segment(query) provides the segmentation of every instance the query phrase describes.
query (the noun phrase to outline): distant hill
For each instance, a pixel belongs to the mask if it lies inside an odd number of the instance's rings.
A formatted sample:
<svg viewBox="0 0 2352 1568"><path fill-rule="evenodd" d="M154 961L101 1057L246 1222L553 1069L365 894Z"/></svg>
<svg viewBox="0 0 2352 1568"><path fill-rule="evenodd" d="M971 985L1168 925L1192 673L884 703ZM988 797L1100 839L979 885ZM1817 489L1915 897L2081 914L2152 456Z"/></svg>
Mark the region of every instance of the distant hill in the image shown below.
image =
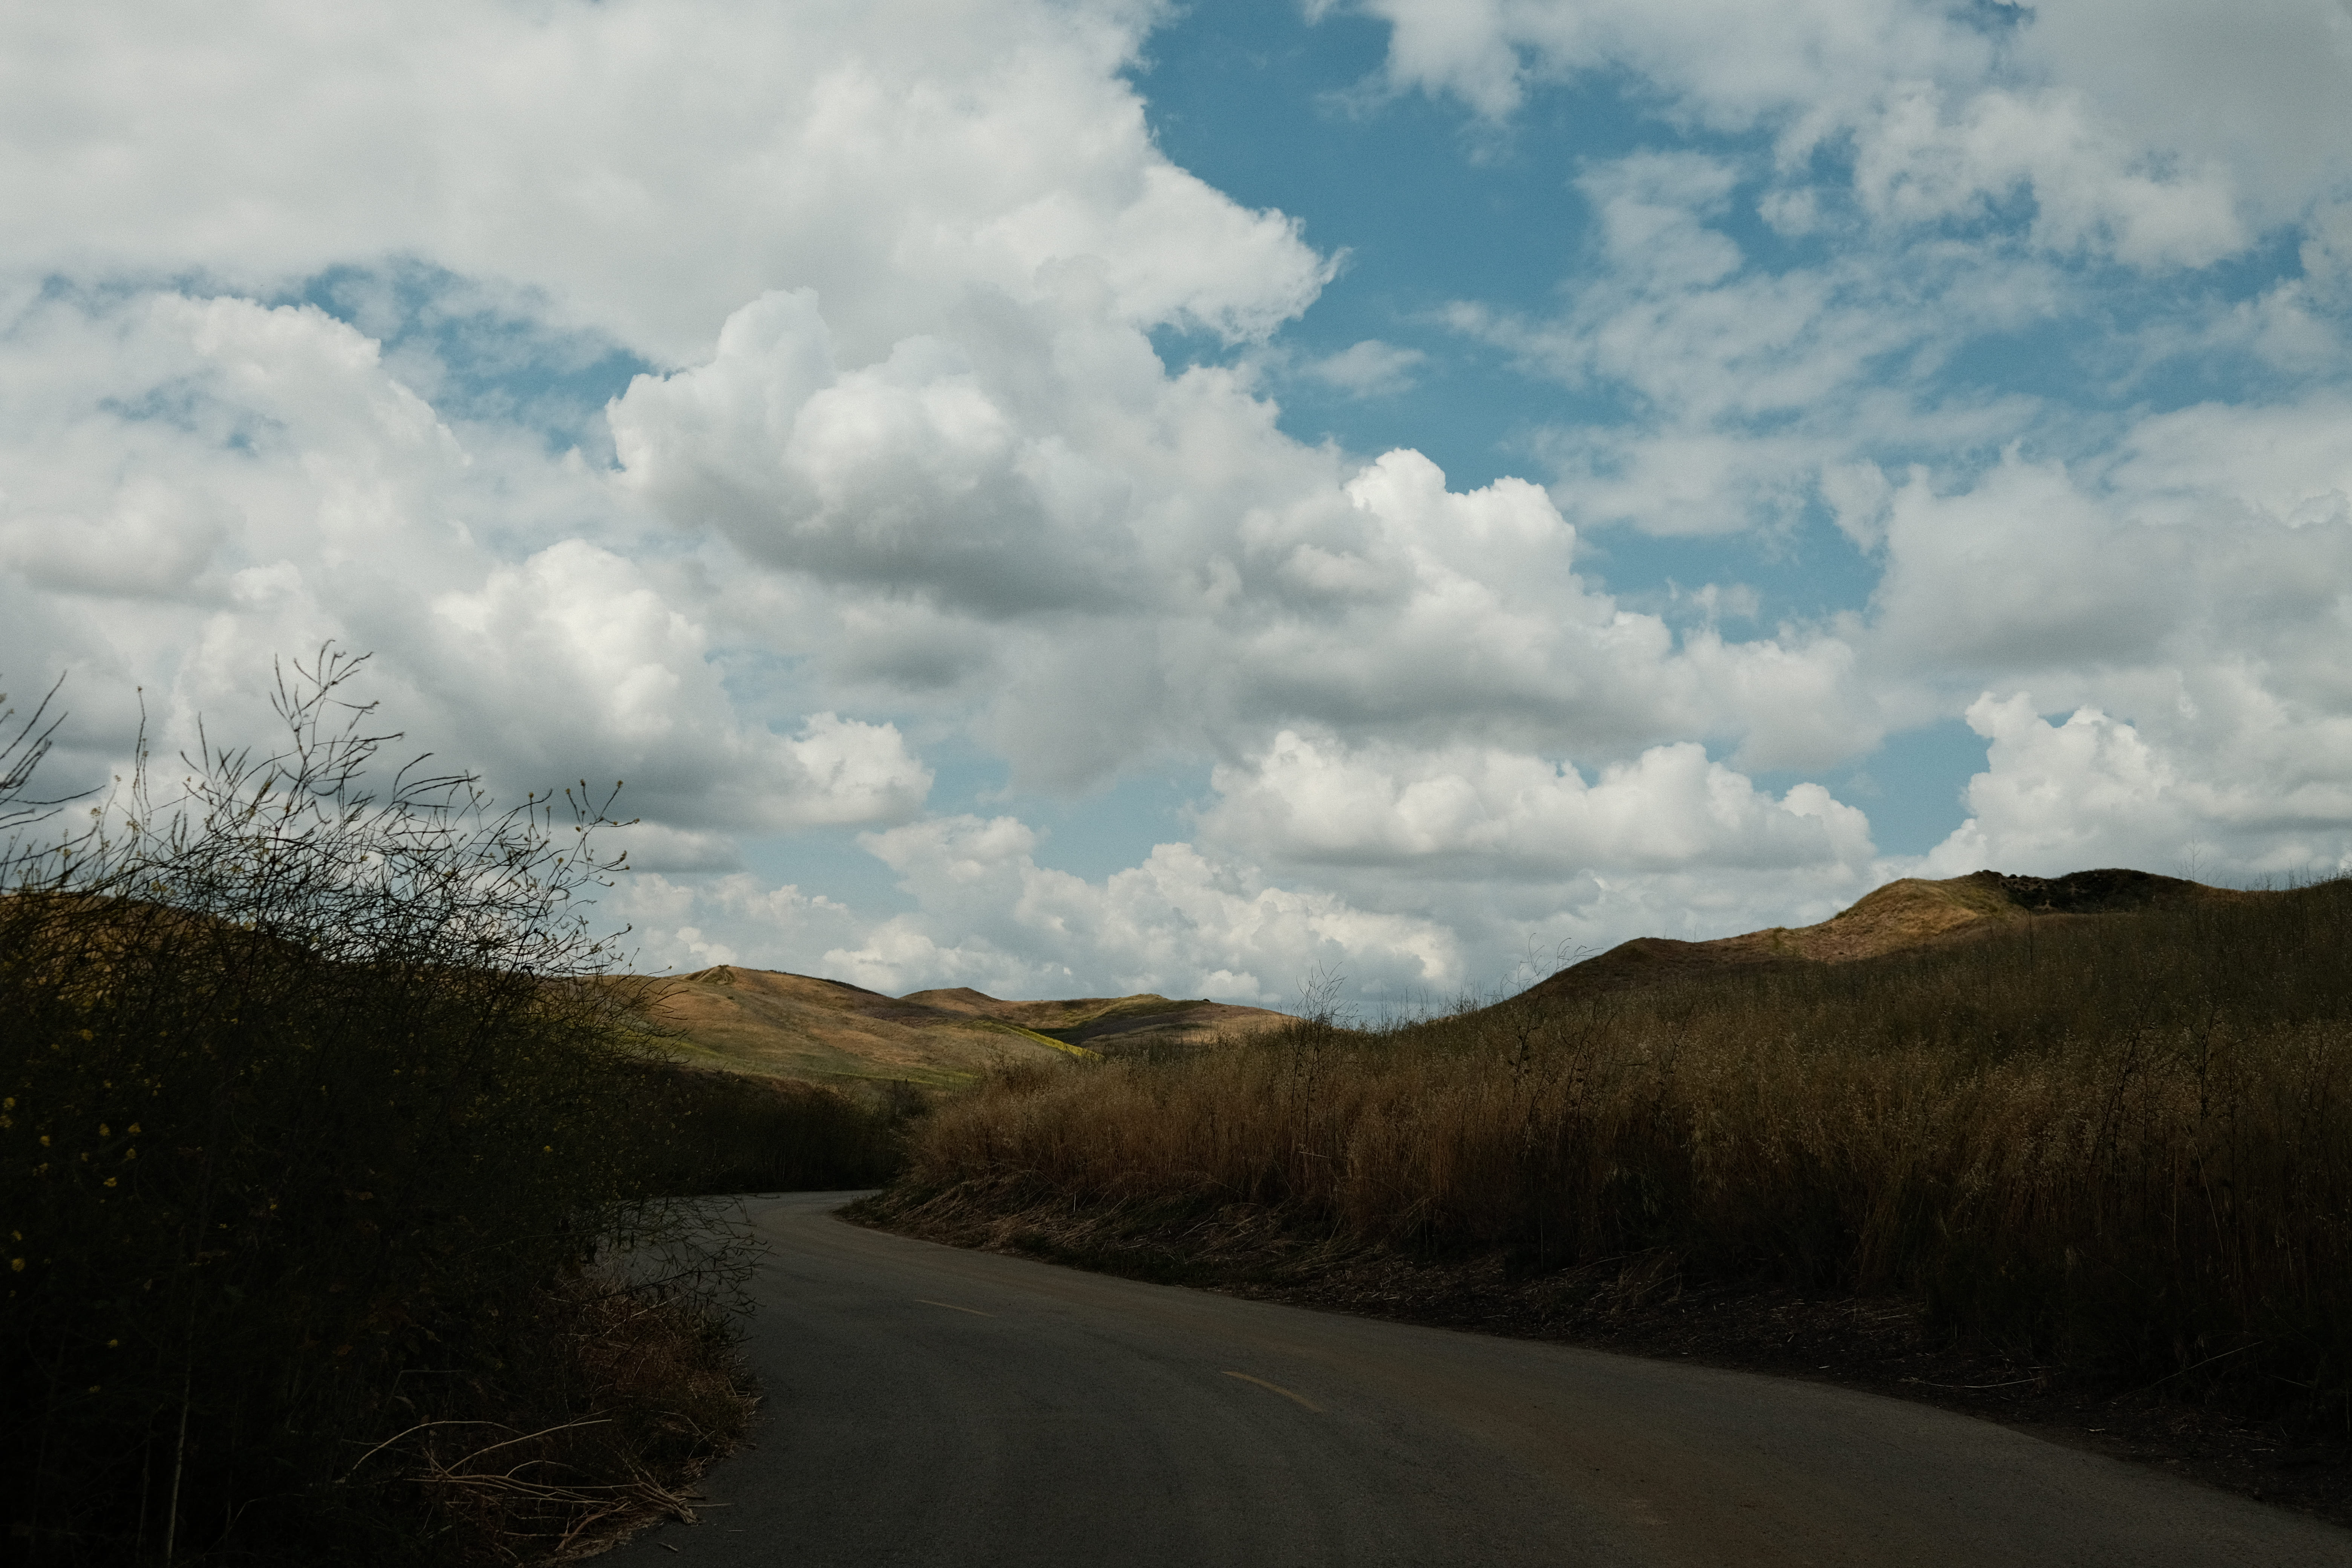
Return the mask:
<svg viewBox="0 0 2352 1568"><path fill-rule="evenodd" d="M895 999L846 983L726 964L657 984L644 1010L683 1058L736 1070L815 1080L904 1080L937 1088L965 1082L997 1061L1135 1054L1157 1048L1193 1047L1278 1026L1286 1016L1263 1009L1149 994L1054 1001L1006 1001L967 988L923 991Z"/></svg>
<svg viewBox="0 0 2352 1568"><path fill-rule="evenodd" d="M895 998L839 981L724 964L656 984L644 1010L683 1060L767 1076L835 1082L902 1080L939 1089L967 1082L996 1062L1150 1053L1254 1034L1286 1023L1286 1016L1265 1009L1152 995L1039 1001L1004 1000L968 988L927 990ZM1762 967L1853 962L1972 939L2030 919L2074 921L2205 900L2237 901L2268 897L2132 870L2109 868L2044 879L1984 871L1945 880L1906 879L1886 884L1827 921L1803 928L1774 928L1706 942L1641 937L1555 973L1521 994L1553 999L1583 998Z"/></svg>
<svg viewBox="0 0 2352 1568"><path fill-rule="evenodd" d="M1706 942L1641 937L1562 970L1521 994L1554 998L1582 997L1678 982L1741 967L1851 962L1975 938L2030 918L2077 920L2208 900L2236 901L2272 896L2224 889L2129 869L2106 868L2047 879L1985 871L1943 880L1904 879L1885 885L1828 921L1804 928L1774 928Z"/></svg>

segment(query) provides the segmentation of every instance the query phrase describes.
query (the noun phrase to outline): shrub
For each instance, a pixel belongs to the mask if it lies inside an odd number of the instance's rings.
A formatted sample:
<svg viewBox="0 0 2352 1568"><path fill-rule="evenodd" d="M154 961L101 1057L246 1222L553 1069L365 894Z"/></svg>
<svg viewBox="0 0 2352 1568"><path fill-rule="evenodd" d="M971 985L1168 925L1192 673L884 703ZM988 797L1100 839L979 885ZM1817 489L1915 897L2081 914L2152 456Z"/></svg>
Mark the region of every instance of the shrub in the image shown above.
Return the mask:
<svg viewBox="0 0 2352 1568"><path fill-rule="evenodd" d="M664 1443L663 1390L595 1373L624 1344L677 1357L679 1397L707 1406L686 1449L725 1441L709 1389L731 1385L724 1314L744 1256L707 1211L661 1197L675 1164L637 1104L645 1052L625 1026L626 987L597 979L616 955L588 926L584 897L615 868L593 847L610 804L573 793L498 811L471 777L403 772L378 795L369 776L385 742L341 690L361 662L330 650L278 684L283 752L204 751L173 797L155 800L144 768L74 837L26 818L31 769L47 732L23 725L0 761L19 831L0 859L0 1401L6 1519L21 1560L62 1563L202 1559L357 1562L504 1553L641 1502L579 1438L624 1439L639 1464ZM507 1440L505 1501L451 1459Z"/></svg>
<svg viewBox="0 0 2352 1568"><path fill-rule="evenodd" d="M640 1114L650 1135L646 1179L661 1191L683 1194L877 1187L895 1176L901 1162L900 1134L903 1125L923 1102L904 1091L868 1101L820 1084L710 1069L672 1068L643 1069Z"/></svg>

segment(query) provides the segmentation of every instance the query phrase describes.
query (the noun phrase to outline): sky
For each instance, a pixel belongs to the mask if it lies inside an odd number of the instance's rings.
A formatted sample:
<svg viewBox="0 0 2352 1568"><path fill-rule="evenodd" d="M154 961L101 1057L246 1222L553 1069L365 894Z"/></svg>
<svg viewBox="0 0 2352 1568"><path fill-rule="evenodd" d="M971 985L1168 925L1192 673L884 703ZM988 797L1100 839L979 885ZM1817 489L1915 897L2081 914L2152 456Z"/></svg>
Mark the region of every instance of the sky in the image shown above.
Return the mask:
<svg viewBox="0 0 2352 1568"><path fill-rule="evenodd" d="M144 710L155 751L268 735L271 661L334 643L372 655L362 689L411 749L476 771L505 799L580 779L621 780L631 867L601 906L650 972L738 962L903 992L959 984L1013 997L1157 992L1281 1006L1319 976L1364 1005L1480 994L1637 934L1700 938L1822 919L1893 878L2117 867L2268 886L2352 869L2352 21L2346 0L2052 0L2044 5L1856 0L414 0L401 6L128 0L0 12L0 683L19 707L60 675L69 719L51 781L92 784L121 766Z"/></svg>

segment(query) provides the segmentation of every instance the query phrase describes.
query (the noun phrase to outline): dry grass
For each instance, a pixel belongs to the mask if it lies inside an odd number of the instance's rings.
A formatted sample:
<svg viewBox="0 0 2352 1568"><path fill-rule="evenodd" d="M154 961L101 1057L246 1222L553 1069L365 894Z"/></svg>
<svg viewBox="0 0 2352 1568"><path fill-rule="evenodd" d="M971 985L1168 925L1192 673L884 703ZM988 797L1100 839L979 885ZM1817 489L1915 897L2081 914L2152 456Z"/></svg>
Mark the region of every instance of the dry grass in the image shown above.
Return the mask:
<svg viewBox="0 0 2352 1568"><path fill-rule="evenodd" d="M457 1564L563 1561L594 1552L646 1520L666 1516L694 1521L691 1480L740 1439L755 1405L732 1341L706 1319L584 1275L547 1297L532 1340L517 1347L529 1364L442 1396L468 1415L421 1420L387 1439L354 1467L408 1494L436 1559Z"/></svg>
<svg viewBox="0 0 2352 1568"><path fill-rule="evenodd" d="M2019 921L1969 943L1848 963L1764 967L1573 1000L1532 995L1454 1018L1361 1031L1310 1021L1276 1038L1176 1063L1021 1069L940 1109L919 1131L904 1197L1011 1208L1262 1205L1295 1230L1434 1253L1506 1248L1523 1268L1563 1268L1663 1247L1695 1270L1922 1297L1940 1321L2033 1353L2345 1420L2352 1329L2352 885L2126 914Z"/></svg>

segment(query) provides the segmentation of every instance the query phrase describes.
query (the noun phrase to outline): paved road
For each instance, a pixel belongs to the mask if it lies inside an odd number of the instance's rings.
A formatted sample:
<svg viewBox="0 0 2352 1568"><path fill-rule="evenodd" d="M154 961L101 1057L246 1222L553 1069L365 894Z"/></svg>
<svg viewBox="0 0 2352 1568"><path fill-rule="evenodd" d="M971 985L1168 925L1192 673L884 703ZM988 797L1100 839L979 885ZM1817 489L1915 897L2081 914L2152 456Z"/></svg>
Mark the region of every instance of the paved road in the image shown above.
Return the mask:
<svg viewBox="0 0 2352 1568"><path fill-rule="evenodd" d="M605 1560L620 1564L897 1566L1436 1565L2133 1564L2255 1568L2352 1563L2352 1533L1927 1407L1811 1384L1234 1300L883 1236L831 1218L842 1194L791 1194L750 1205L773 1251L761 1276L751 1348L769 1398L756 1446L712 1470L703 1523L662 1526Z"/></svg>

